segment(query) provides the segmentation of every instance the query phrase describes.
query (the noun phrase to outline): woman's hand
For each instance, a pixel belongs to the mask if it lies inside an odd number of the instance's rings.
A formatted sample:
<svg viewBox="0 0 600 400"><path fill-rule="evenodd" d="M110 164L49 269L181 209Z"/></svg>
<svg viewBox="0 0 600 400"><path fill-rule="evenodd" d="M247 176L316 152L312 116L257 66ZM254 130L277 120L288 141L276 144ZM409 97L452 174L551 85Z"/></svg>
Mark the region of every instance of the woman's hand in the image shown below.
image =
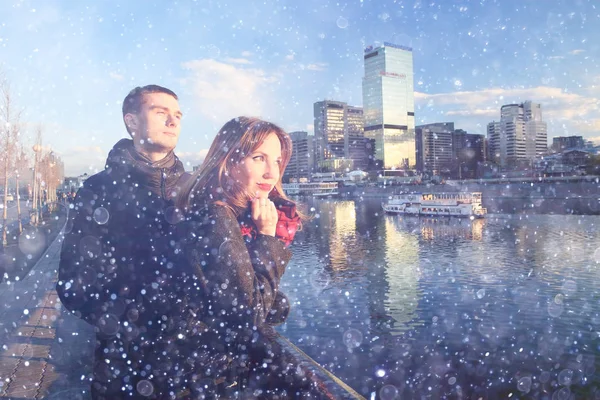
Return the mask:
<svg viewBox="0 0 600 400"><path fill-rule="evenodd" d="M251 217L256 226L259 233L264 235L275 236L278 219L278 216L276 208L273 202L267 198L255 198L252 202L252 210Z"/></svg>

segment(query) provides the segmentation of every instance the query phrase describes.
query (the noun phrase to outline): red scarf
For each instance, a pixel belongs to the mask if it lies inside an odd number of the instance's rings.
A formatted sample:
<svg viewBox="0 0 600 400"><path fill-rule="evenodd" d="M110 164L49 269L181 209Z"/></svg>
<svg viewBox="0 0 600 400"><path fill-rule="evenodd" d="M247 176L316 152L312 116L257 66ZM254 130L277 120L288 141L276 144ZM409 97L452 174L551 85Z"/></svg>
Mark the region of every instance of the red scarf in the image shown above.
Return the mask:
<svg viewBox="0 0 600 400"><path fill-rule="evenodd" d="M284 243L287 248L292 242L296 232L300 226L301 221L297 213L295 204L289 201L278 198L273 199L276 206L278 215L278 219L275 236ZM240 222L240 226L242 235L251 239L255 239L257 235L256 227L251 218L245 218Z"/></svg>

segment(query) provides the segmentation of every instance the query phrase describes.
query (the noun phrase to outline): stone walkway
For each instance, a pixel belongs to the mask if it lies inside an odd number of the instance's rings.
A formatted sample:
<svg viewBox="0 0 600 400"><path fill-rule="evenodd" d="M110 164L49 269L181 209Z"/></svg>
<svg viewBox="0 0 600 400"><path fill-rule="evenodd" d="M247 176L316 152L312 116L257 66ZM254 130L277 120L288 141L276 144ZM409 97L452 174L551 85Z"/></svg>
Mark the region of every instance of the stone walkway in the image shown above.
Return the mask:
<svg viewBox="0 0 600 400"><path fill-rule="evenodd" d="M25 278L20 281L0 284L0 399L57 399L64 400L75 399L80 400L89 399L89 383L93 353L94 333L93 328L81 320L71 315L62 306L54 289L56 282L62 235L60 234L49 247L46 252Z"/></svg>

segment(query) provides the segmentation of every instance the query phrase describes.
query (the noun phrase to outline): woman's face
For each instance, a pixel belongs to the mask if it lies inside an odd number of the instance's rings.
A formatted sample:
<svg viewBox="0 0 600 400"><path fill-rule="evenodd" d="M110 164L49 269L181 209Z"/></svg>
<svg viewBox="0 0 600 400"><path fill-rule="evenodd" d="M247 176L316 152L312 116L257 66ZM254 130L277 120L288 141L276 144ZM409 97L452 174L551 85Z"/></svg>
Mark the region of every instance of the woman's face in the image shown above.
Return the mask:
<svg viewBox="0 0 600 400"><path fill-rule="evenodd" d="M282 160L281 149L281 144L277 135L271 132L267 137L251 154L244 158L232 169L231 176L244 187L244 190L249 199L257 197L266 199L273 188L280 178L280 169Z"/></svg>

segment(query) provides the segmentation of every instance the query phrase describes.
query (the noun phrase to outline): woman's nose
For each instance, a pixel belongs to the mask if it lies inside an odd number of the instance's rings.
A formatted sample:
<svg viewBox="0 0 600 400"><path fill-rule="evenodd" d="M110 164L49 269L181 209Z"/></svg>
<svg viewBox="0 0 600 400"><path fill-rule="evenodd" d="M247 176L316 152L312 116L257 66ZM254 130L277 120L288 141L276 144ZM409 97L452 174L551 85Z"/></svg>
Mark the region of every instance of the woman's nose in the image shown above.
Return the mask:
<svg viewBox="0 0 600 400"><path fill-rule="evenodd" d="M266 163L265 164L265 171L263 177L266 179L277 179L278 177L277 173L278 167L277 163L272 163L268 162Z"/></svg>

